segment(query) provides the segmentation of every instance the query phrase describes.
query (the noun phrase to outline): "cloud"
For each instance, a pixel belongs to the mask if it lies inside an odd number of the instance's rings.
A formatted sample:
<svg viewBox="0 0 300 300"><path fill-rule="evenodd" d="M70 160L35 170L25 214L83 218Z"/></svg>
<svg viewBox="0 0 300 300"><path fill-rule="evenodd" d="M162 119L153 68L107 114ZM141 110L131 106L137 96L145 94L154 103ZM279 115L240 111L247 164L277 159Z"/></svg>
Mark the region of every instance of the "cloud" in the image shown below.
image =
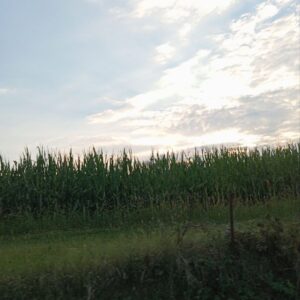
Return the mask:
<svg viewBox="0 0 300 300"><path fill-rule="evenodd" d="M10 93L15 92L15 89L5 88L0 88L0 97L2 95L6 95Z"/></svg>
<svg viewBox="0 0 300 300"><path fill-rule="evenodd" d="M0 88L0 95L3 95L7 93L8 91L8 89L2 88Z"/></svg>
<svg viewBox="0 0 300 300"><path fill-rule="evenodd" d="M121 1L83 0L80 9L86 10L89 20L82 18L76 22L68 25L67 47L53 54L47 53L53 58L49 61L43 58L37 61L51 63L51 67L44 65L49 77L37 78L36 72L21 73L26 69L16 64L12 71L19 69L21 75L10 75L22 85L16 94L11 95L11 90L5 86L0 88L0 98L3 103L1 127L6 145L35 145L35 141L50 146L81 149L93 144L108 151L128 147L144 154L152 148L164 150L169 149L177 150L210 144L231 143L249 145L299 137L299 26L298 22L299 6L295 0L269 0L265 1L215 0L208 1L190 0L132 0L125 3ZM27 60L28 67L41 65L31 58ZM58 39L50 40L60 43L63 38L64 30ZM4 81L10 86L16 86L9 78ZM68 56L60 67L63 52ZM27 89L31 92L18 93L22 89Z"/></svg>
<svg viewBox="0 0 300 300"><path fill-rule="evenodd" d="M155 61L159 63L160 64L164 64L168 62L174 55L176 51L176 48L174 47L168 42L160 45L155 48L156 52Z"/></svg>
<svg viewBox="0 0 300 300"><path fill-rule="evenodd" d="M125 100L123 106L101 112L88 117L89 122L95 124L110 124L118 129L114 134L124 137L132 145L144 145L177 149L216 143L236 143L252 145L259 143L298 138L299 134L299 51L299 32L296 1L285 1L273 0L258 5L253 13L245 14L232 22L228 32L210 37L213 47L207 49L201 48L190 58L170 68L165 69L153 89ZM165 10L170 9L175 13L180 6L183 10L179 18L185 18L189 11L194 9L198 1L184 2L165 1L153 2L141 1L135 12L137 17L143 17L159 10L163 14L173 14ZM173 51L167 42L160 50L162 57ZM206 12L210 12L214 5L220 4L219 9L224 9L220 1L213 2L206 7ZM181 7L186 4L186 9Z"/></svg>
<svg viewBox="0 0 300 300"><path fill-rule="evenodd" d="M237 128L242 132L249 134L253 134L264 138L266 137L276 139L281 136L284 132L288 132L292 134L294 139L299 134L300 126L299 121L300 109L299 104L294 102L299 96L300 88L292 88L290 89L284 89L268 92L254 96L242 96L239 100L239 105L235 107L209 110L202 106L196 105L187 107L182 112L179 121L169 128L170 132L179 132L184 135L195 135L195 132L202 134L219 131L227 127L232 128Z"/></svg>
<svg viewBox="0 0 300 300"><path fill-rule="evenodd" d="M176 48L182 47L198 24L199 24L207 17L212 16L210 15L218 16L222 14L240 0L229 0L225 1L221 0L213 0L209 1L201 0L166 0L162 1L158 0L132 0L132 11L128 13L131 18L151 20L158 24L158 30L168 25L170 30L172 27L176 32L173 37L176 43Z"/></svg>
<svg viewBox="0 0 300 300"><path fill-rule="evenodd" d="M168 22L172 23L190 19L200 18L209 14L213 12L220 13L226 9L236 1L232 0L227 1L221 0L212 0L208 1L190 0L163 0L165 1L157 0L141 0L137 1L133 12L133 16L140 18L151 15L156 14L160 15L164 22Z"/></svg>
<svg viewBox="0 0 300 300"><path fill-rule="evenodd" d="M88 116L88 120L90 124L97 123L109 123L118 121L121 119L127 118L133 116L136 111L135 107L131 107L129 103L126 103L117 109L110 109L106 110L103 112L95 114Z"/></svg>

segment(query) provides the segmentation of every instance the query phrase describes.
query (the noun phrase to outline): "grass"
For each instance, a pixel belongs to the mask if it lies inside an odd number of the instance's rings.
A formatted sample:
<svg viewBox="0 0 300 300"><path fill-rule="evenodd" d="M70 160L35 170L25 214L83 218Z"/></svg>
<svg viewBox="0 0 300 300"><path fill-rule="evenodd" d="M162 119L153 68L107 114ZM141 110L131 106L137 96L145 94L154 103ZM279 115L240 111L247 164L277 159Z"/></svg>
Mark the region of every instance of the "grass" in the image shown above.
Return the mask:
<svg viewBox="0 0 300 300"><path fill-rule="evenodd" d="M0 267L1 271L0 278L42 272L46 272L50 270L69 270L73 268L77 269L92 264L100 265L112 261L123 261L134 254L139 256L174 247L180 227L187 222L204 225L204 230L198 229L191 230L185 238L187 240L199 240L202 244L216 237L224 237L224 232L228 223L228 213L225 207L212 207L205 212L201 209L196 209L182 214L180 218L171 217L172 211L156 214L154 221L153 212L149 213L150 218L136 223L137 219L127 220L127 223L114 224L114 229L110 226L104 227L96 227L97 223L92 220L87 221L85 228L74 228L71 223L66 225L65 220L60 224L54 223L56 221L47 219L48 223L45 224L45 220L31 220L30 226L23 232L19 231L22 224L18 219L1 221L0 258ZM272 200L265 204L259 204L252 206L247 206L238 205L235 210L236 226L238 230L245 230L250 227L256 222L263 221L267 215L278 218L286 223L292 223L300 220L300 203L299 199ZM6 234L8 226L15 227L15 233ZM44 224L39 226L36 224Z"/></svg>
<svg viewBox="0 0 300 300"><path fill-rule="evenodd" d="M300 246L300 233L299 220L282 223L272 218L256 227L252 224L245 224L245 230L239 231L234 249L224 235L220 233L221 225L209 228L209 232L189 231L179 243L173 238L167 238L169 231L148 233L130 234L118 233L114 236L104 236L93 233L67 237L55 235L50 238L51 245L44 243L49 237L19 241L14 248L7 244L6 252L12 259L21 255L11 270L4 265L4 273L0 278L0 293L3 300L14 299L125 299L131 300L144 299L175 299L192 300L201 299L205 300L214 299L265 299L292 300L297 299L297 291L299 287L300 263L296 248Z"/></svg>
<svg viewBox="0 0 300 300"><path fill-rule="evenodd" d="M50 270L69 270L73 268L78 269L88 265L95 264L100 265L104 263L108 260L122 260L133 254L144 254L145 250L150 251L162 246L163 237L157 232L151 234L113 233L82 231L68 235L68 233L51 233L43 237L37 236L2 242L1 251L0 250L1 260L0 267L2 272L1 277L6 276L14 276L19 274L40 272L42 271L46 272Z"/></svg>
<svg viewBox="0 0 300 300"><path fill-rule="evenodd" d="M146 208L132 211L122 210L115 210L98 215L87 217L81 214L54 214L49 215L45 214L36 217L31 214L21 214L5 216L0 221L0 237L15 236L19 234L24 234L41 233L60 230L77 231L94 229L99 230L99 229L108 230L112 232L120 229L130 230L137 227L146 230L150 228L162 227L166 225L183 223L187 221L220 224L228 223L228 207L222 204L218 204L205 209L200 205L192 207L186 206L172 206L162 206L159 208ZM235 202L235 219L237 222L260 218L264 218L268 212L269 215L279 217L283 220L287 220L299 216L300 204L299 198L289 197L291 198L278 198L270 199L264 203L258 203L254 205L247 205Z"/></svg>

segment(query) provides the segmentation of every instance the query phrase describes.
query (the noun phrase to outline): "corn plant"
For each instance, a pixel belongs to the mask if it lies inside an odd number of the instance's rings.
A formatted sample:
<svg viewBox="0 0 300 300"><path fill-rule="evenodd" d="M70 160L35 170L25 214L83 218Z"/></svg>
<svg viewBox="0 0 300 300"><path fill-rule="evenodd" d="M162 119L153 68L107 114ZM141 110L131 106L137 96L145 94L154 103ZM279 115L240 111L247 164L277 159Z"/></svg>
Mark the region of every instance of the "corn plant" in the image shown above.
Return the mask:
<svg viewBox="0 0 300 300"><path fill-rule="evenodd" d="M152 153L149 159L141 161L129 151L124 151L117 155L108 155L94 148L80 156L74 156L71 150L67 153L51 152L39 148L34 158L27 148L17 162L5 161L0 154L0 214L19 213L30 213L81 212L85 214L100 214L108 210L119 208L128 210L155 206L159 207L163 205L176 206L211 205L228 203L229 195L234 194L235 199L244 203L253 203L274 197L287 196L300 196L300 144L291 144L284 147L257 149L251 149L239 148L234 150L226 148L201 150L195 150L194 154L168 152L163 154Z"/></svg>

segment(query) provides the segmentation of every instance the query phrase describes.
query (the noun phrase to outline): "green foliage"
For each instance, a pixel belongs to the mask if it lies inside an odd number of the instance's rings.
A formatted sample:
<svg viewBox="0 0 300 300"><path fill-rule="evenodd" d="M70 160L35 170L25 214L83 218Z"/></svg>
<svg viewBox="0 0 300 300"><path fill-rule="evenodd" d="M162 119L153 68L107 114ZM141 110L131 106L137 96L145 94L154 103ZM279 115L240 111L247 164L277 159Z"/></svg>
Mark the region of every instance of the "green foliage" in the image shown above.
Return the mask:
<svg viewBox="0 0 300 300"><path fill-rule="evenodd" d="M292 144L285 147L275 148L267 148L260 150L239 149L233 150L224 148L197 152L190 156L184 153L178 155L174 153L158 154L153 153L148 161L140 161L129 152L124 151L120 156L105 155L102 151L98 152L94 149L80 156L75 157L71 151L67 154L47 152L40 148L34 160L27 149L18 162L11 164L0 157L0 214L31 213L35 214L64 212L65 213L80 212L85 216L98 215L105 211L117 208L128 210L147 207L199 205L225 204L232 195L244 203L253 203L257 201L264 201L270 197L285 196L300 196L300 144Z"/></svg>
<svg viewBox="0 0 300 300"><path fill-rule="evenodd" d="M187 237L183 235L183 241L178 246L157 249L153 252L129 255L125 260L100 265L83 265L72 270L55 270L0 280L0 294L3 300L16 299L141 299L180 299L185 300L236 299L243 300L262 299L295 300L297 291L297 273L296 264L299 259L299 242L300 230L299 225L291 225L287 227L277 220L271 219L261 224L258 229L253 228L249 231L241 232L237 235L237 244L234 252L226 240L220 238L204 243L185 241Z"/></svg>

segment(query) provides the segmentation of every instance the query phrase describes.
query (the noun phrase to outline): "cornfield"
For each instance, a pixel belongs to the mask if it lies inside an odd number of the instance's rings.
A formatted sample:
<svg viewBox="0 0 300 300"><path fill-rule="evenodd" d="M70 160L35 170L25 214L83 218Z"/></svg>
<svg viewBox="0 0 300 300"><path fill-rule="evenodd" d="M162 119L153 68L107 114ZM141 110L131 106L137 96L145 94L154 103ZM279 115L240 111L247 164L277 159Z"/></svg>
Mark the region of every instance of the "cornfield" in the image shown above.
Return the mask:
<svg viewBox="0 0 300 300"><path fill-rule="evenodd" d="M226 148L196 151L191 155L182 152L178 154L170 152L164 154L152 153L150 159L143 161L137 158L129 151L124 151L118 155L108 155L94 149L79 156L74 156L71 150L68 154L46 151L39 147L34 159L27 149L23 153L18 162L11 163L5 160L0 155L0 214L23 213L29 213L40 214L45 212L49 213L58 211L67 213L85 211L93 214L97 214L117 208L134 209L141 207L158 207L162 205L203 205L226 204L229 198L234 197L244 203L252 203L265 200L272 197L285 196L300 196L300 143L288 145L284 147L257 149L237 149L233 151Z"/></svg>

